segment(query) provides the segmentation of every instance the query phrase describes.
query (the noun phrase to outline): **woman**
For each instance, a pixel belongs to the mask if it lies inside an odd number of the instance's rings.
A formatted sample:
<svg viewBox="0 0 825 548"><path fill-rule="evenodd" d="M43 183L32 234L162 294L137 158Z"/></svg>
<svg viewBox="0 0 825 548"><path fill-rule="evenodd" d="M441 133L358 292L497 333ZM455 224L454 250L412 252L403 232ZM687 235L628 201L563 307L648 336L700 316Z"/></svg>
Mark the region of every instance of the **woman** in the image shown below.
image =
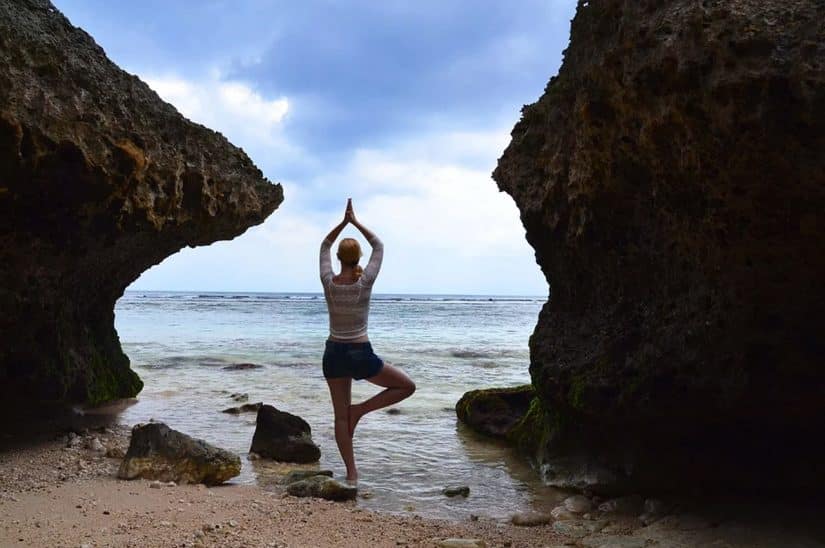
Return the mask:
<svg viewBox="0 0 825 548"><path fill-rule="evenodd" d="M356 220L350 198L343 221L333 228L320 245L320 275L328 308L330 332L323 358L323 372L328 384L334 409L336 442L347 469L347 481L356 482L358 477L353 451L352 440L357 423L365 414L394 404L412 395L416 386L404 372L384 361L374 353L367 335L367 323L372 286L380 269L383 256L383 245L379 238ZM340 242L337 255L342 267L339 274L333 275L330 254L331 245L349 222L358 229L373 248L366 269L357 265L362 254L357 240L346 238ZM351 405L351 389L352 379L360 380L364 379L386 389L361 403Z"/></svg>

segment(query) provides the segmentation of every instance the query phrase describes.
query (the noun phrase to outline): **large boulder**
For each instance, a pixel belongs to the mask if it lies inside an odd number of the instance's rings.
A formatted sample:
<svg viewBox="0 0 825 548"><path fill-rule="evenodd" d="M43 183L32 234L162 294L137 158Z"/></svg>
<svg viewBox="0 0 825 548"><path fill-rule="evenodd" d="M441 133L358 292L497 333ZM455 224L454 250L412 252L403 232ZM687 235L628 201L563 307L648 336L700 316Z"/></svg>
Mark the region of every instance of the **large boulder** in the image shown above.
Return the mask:
<svg viewBox="0 0 825 548"><path fill-rule="evenodd" d="M563 64L537 103L526 106L494 174L499 187L513 197L551 292L530 342L530 372L538 397L518 429L520 444L534 455L547 482L608 490L631 488L667 489L701 485L708 490L821 490L825 483L823 426L825 422L825 314L825 24L825 10L818 0L663 1L593 0L579 2Z"/></svg>
<svg viewBox="0 0 825 548"><path fill-rule="evenodd" d="M202 483L214 486L240 474L241 464L239 456L223 449L213 446L202 440L192 438L161 423L137 424L132 430L129 448L119 468L118 477L125 479L139 478L190 484Z"/></svg>
<svg viewBox="0 0 825 548"><path fill-rule="evenodd" d="M313 441L311 435L311 428L305 420L297 416L277 409L270 405L262 405L258 411L255 430L250 451L262 457L269 458L283 462L307 463L316 462L320 459L320 449Z"/></svg>
<svg viewBox="0 0 825 548"><path fill-rule="evenodd" d="M126 287L144 271L181 249L233 238L260 223L283 201L281 185L272 185L243 151L231 145L221 134L187 120L138 78L119 69L85 31L75 27L47 0L0 0L0 311L0 397L96 403L137 394L143 386L123 352L114 325L114 305Z"/></svg>
<svg viewBox="0 0 825 548"><path fill-rule="evenodd" d="M483 389L470 391L464 394L455 407L457 416L460 421L479 433L496 438L505 439L513 427L523 419L527 412L535 391L530 384L516 387Z"/></svg>

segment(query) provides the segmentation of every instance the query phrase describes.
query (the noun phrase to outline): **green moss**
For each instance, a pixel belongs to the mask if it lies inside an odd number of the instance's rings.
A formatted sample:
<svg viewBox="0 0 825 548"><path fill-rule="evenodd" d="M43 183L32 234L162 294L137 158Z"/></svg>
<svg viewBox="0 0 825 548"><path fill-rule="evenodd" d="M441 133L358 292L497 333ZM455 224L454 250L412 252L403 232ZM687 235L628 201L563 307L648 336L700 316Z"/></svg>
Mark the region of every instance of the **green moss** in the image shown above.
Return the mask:
<svg viewBox="0 0 825 548"><path fill-rule="evenodd" d="M552 435L553 427L539 397L535 395L531 402L527 412L520 422L513 427L508 434L507 438L516 448L523 452L530 454L534 454L549 440Z"/></svg>
<svg viewBox="0 0 825 548"><path fill-rule="evenodd" d="M97 405L112 400L136 396L144 386L138 375L129 366L129 359L122 351L116 331L106 321L102 320L94 324L82 324L72 319L65 319L57 328L57 345L59 349L58 360L48 360L49 367L44 368L42 375L47 385L54 387L50 395L51 399L86 403L92 405Z"/></svg>
<svg viewBox="0 0 825 548"><path fill-rule="evenodd" d="M510 429L510 425L521 418L535 392L531 384L512 387L474 390L465 393L455 406L457 416L460 421L479 433L497 438L501 438Z"/></svg>
<svg viewBox="0 0 825 548"><path fill-rule="evenodd" d="M86 390L86 401L92 405L96 405L113 400L137 395L143 387L143 383L135 372L129 368L128 358L121 354L123 359L119 365L111 366L100 353L95 352L90 364L90 376Z"/></svg>
<svg viewBox="0 0 825 548"><path fill-rule="evenodd" d="M456 404L456 412L459 419L466 423L471 418L473 410L483 406L485 410L502 409L509 409L510 405L506 402L505 398L509 395L520 395L527 391L532 392L533 388L532 385L521 385L516 387L481 389L466 392Z"/></svg>
<svg viewBox="0 0 825 548"><path fill-rule="evenodd" d="M568 400L571 406L576 409L582 409L584 406L585 385L586 381L584 376L572 376L570 386L568 390Z"/></svg>

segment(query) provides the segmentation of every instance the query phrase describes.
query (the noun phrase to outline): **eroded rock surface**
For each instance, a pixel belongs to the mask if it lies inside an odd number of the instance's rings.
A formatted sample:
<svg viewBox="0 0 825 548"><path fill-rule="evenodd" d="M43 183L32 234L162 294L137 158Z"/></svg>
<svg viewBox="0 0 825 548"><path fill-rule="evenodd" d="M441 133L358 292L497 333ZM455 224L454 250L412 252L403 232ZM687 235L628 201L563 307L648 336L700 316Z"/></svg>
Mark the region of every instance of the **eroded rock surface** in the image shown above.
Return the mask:
<svg viewBox="0 0 825 548"><path fill-rule="evenodd" d="M241 467L240 457L233 453L211 445L203 440L192 438L161 423L137 424L132 430L129 448L121 464L117 477L124 479L132 479L139 478L163 481L173 481L180 484L188 484L203 483L207 485L217 485L239 474Z"/></svg>
<svg viewBox="0 0 825 548"><path fill-rule="evenodd" d="M222 135L187 120L136 77L119 69L83 30L75 27L46 0L0 0L0 311L0 396L95 402L134 395L143 387L122 350L114 326L114 305L126 287L144 271L184 247L233 238L262 221L282 202L282 188L267 181L244 152L230 144Z"/></svg>
<svg viewBox="0 0 825 548"><path fill-rule="evenodd" d="M604 0L579 3L562 68L538 102L526 107L493 176L500 187L516 200L531 246L552 290L531 340L531 376L539 398L520 428L522 445L536 456L547 481L608 491L643 486L654 489L701 485L703 489L816 490L825 484L825 469L817 464L824 454L822 430L825 419L825 337L825 254L823 250L825 216L825 6L814 0L662 1Z"/></svg>
<svg viewBox="0 0 825 548"><path fill-rule="evenodd" d="M456 412L458 419L479 433L492 437L506 439L509 431L526 415L535 392L530 384L516 387L473 390L465 393L456 405Z"/></svg>
<svg viewBox="0 0 825 548"><path fill-rule="evenodd" d="M265 458L269 458L282 462L307 463L317 462L321 455L320 449L313 441L311 435L311 428L307 422L300 417L277 409L273 406L264 404L258 410L256 421L256 427L250 448L250 452Z"/></svg>
<svg viewBox="0 0 825 548"><path fill-rule="evenodd" d="M298 497L312 497L335 501L342 501L353 500L357 497L358 491L357 487L345 484L324 475L315 475L289 484L286 489L287 494Z"/></svg>

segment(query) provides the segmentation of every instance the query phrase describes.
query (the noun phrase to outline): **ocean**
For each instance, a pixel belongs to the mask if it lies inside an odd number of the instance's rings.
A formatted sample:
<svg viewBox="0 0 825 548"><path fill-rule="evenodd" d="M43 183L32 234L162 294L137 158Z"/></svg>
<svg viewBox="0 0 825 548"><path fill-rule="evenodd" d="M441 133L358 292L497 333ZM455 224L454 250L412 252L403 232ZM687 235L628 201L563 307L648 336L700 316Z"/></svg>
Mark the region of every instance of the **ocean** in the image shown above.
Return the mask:
<svg viewBox="0 0 825 548"><path fill-rule="evenodd" d="M407 295L375 294L372 299L368 332L374 349L383 359L402 368L417 382L416 394L396 406L401 413L374 412L360 420L354 442L360 490L373 495L357 503L369 509L451 519L465 519L473 515L505 520L515 512L549 507L563 495L541 484L525 458L500 444L484 440L457 422L454 406L464 392L478 388L512 386L530 382L528 341L545 298L450 295ZM146 385L135 403L120 415L128 425L153 419L241 455L243 467L236 483L256 483L274 489L281 474L297 466L246 460L255 424L255 413L229 415L220 410L237 405L229 395L247 393L249 403L261 401L302 417L311 425L313 438L322 450L320 467L332 469L340 479L345 473L334 439L332 411L328 390L321 371L321 359L329 327L323 294L184 292L128 290L115 306L116 326L124 350ZM363 400L381 389L361 380L353 384L353 401ZM441 490L448 485L469 485L470 497L446 498ZM256 369L228 370L224 368L237 362L263 365Z"/></svg>

